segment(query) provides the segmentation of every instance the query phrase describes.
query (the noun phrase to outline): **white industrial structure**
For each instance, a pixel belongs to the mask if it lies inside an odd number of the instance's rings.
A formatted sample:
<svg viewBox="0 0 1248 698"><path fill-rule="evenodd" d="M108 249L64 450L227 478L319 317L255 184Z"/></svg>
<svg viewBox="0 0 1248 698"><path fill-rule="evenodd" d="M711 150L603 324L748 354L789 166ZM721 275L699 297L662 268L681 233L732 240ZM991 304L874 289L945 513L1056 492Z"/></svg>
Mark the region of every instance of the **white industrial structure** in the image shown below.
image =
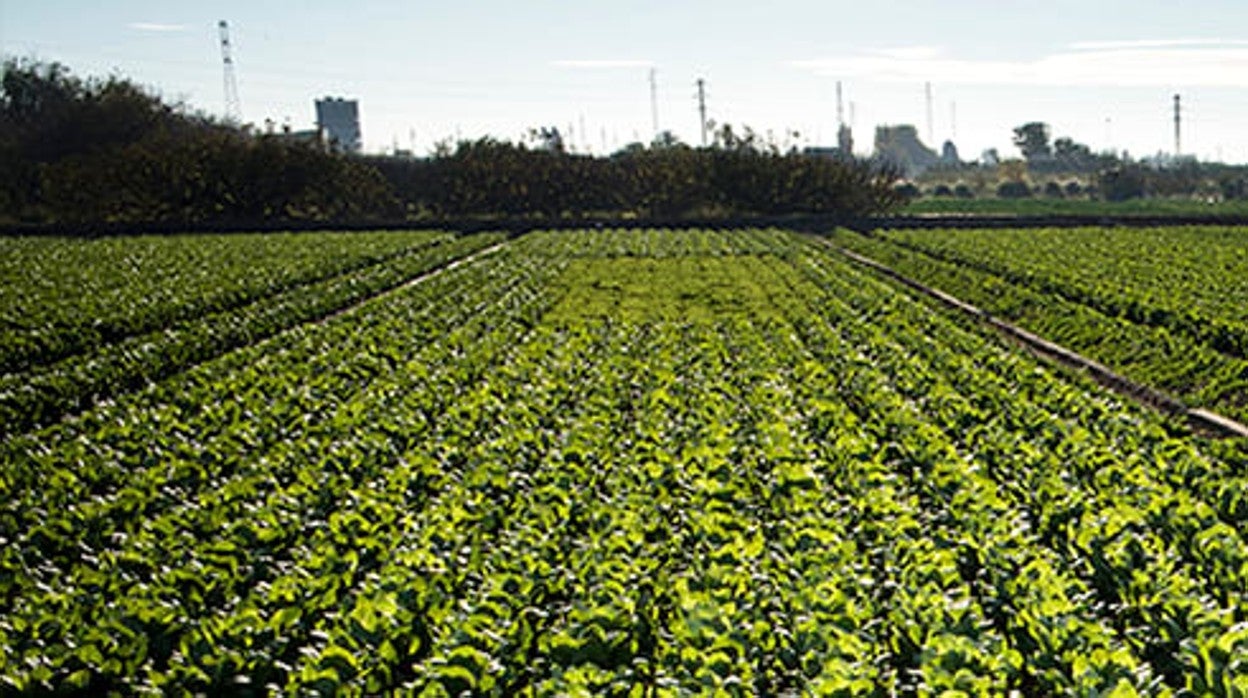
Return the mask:
<svg viewBox="0 0 1248 698"><path fill-rule="evenodd" d="M327 97L315 101L317 125L331 148L348 153L359 153L362 148L362 139L359 118L358 101Z"/></svg>

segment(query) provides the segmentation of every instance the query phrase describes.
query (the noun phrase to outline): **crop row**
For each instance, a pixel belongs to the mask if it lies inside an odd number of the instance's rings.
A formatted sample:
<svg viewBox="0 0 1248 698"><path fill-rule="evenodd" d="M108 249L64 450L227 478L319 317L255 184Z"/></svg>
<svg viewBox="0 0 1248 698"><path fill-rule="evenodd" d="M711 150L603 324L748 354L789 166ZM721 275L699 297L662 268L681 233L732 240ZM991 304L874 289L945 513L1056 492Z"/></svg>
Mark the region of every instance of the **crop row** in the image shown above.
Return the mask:
<svg viewBox="0 0 1248 698"><path fill-rule="evenodd" d="M1248 311L1240 300L1248 296L1248 236L1242 228L1089 229L1020 231L949 230L933 231L891 231L883 234L889 240L942 259L976 267L1014 283L1093 308L1111 317L1121 317L1132 322L1164 329L1233 357L1248 358Z"/></svg>
<svg viewBox="0 0 1248 698"><path fill-rule="evenodd" d="M976 267L928 255L916 249L892 243L890 239L840 232L833 237L836 243L866 255L910 277L958 297L1002 318L1086 355L1143 384L1163 390L1193 405L1209 408L1241 420L1248 418L1248 360L1227 355L1178 332L1117 317L1057 294L1046 292Z"/></svg>
<svg viewBox="0 0 1248 698"><path fill-rule="evenodd" d="M856 269L815 243L783 232L597 232L527 235L493 254L325 322L253 344L47 430L7 441L0 471L0 677L11 689L143 693L303 692L375 694L398 688L426 695L766 694L887 695L894 693L1232 695L1248 690L1248 553L1244 473L1092 386L1064 377ZM649 256L626 254L640 238Z"/></svg>
<svg viewBox="0 0 1248 698"><path fill-rule="evenodd" d="M418 247L370 266L300 286L235 307L198 316L140 335L128 337L52 363L2 375L0 386L0 434L15 433L55 421L105 399L140 388L181 371L194 364L331 313L413 277L502 240L499 234L481 234Z"/></svg>
<svg viewBox="0 0 1248 698"><path fill-rule="evenodd" d="M13 602L3 624L6 671L20 666L27 679L65 685L90 681L92 689L135 687L152 668L170 663L183 635L215 617L239 620L230 608L306 576L321 532L351 500L363 465L385 472L407 443L438 418L439 410L523 332L527 308L542 301L532 276L552 273L552 269L501 256L475 265L472 273L446 274L322 325L283 335L194 369L179 381L126 397L46 432L10 442L4 477L6 504L0 534L7 540L3 596ZM213 653L205 661L228 661L228 653ZM202 670L201 655L186 658ZM265 661L270 668L282 658L275 654ZM368 541L353 540L358 555ZM308 616L319 610L307 599Z"/></svg>
<svg viewBox="0 0 1248 698"><path fill-rule="evenodd" d="M725 230L697 229L676 231L658 228L614 229L597 231L592 235L576 235L576 246L570 254L575 258L610 259L633 257L658 260L676 257L708 257L771 254L780 254L794 249L795 240L789 233L774 229L733 229Z"/></svg>
<svg viewBox="0 0 1248 698"><path fill-rule="evenodd" d="M23 371L125 339L235 308L309 284L339 276L424 247L454 239L449 233L419 231L402 233L340 233L150 237L77 240L50 238L12 238L0 240L0 372Z"/></svg>
<svg viewBox="0 0 1248 698"><path fill-rule="evenodd" d="M990 537L974 534L976 558L963 564L995 578L996 623L1028 621L1034 614L1018 615L1017 600L1001 596L1021 571L1053 578L1053 588L1038 577L1034 588L1015 588L1014 593L1042 595L1063 587L1071 613L1091 614L1087 638L1104 635L1106 652L1094 651L1097 644L1065 648L1060 658L1042 654L1034 679L1077 678L1092 656L1115 657L1095 681L1127 674L1140 678L1150 672L1161 685L1205 692L1228 691L1248 652L1242 644L1244 547L1245 479L1238 467L1201 456L1186 444L1128 418L1119 407L1109 406L997 349L989 352L983 339L907 304L867 325L842 325L883 332L892 342L858 339L853 345L893 349L869 355L869 365L892 374L897 399L909 404L876 413L874 423L888 425L909 413L921 418L898 431L884 427L895 444L916 431L924 436L906 447L912 479L922 484L931 506L958 504L947 516L962 525L1002 524L1007 556L993 561ZM1017 635L1012 648L1027 657L1036 647ZM833 297L853 300L853 288L846 286ZM1048 567L1068 573L1066 582L1051 576ZM888 389L876 383L869 394L887 396ZM857 298L855 313L875 302ZM1037 639L1040 626L1020 629ZM1040 692L1065 692L1060 682Z"/></svg>

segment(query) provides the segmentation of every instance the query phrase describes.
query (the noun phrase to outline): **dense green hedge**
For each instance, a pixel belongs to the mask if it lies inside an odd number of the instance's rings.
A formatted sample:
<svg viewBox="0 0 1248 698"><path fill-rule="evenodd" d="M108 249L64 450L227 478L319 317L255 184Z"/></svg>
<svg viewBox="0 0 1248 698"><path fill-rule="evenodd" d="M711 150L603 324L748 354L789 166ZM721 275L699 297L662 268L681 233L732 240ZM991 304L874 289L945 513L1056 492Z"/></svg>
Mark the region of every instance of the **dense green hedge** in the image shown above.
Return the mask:
<svg viewBox="0 0 1248 698"><path fill-rule="evenodd" d="M148 222L198 224L312 220L336 221L401 220L412 217L726 216L807 213L858 216L884 212L902 203L893 186L897 174L887 167L863 161L823 159L783 152L745 138L699 149L677 144L630 148L608 157L591 157L489 139L462 142L427 159L350 157L274 135L260 135L172 106L124 79L86 80L72 76L63 66L8 60L0 84L0 222L68 224Z"/></svg>
<svg viewBox="0 0 1248 698"><path fill-rule="evenodd" d="M534 149L490 139L461 143L454 151L426 160L372 159L410 210L433 215L493 215L552 216L584 214L621 213L655 217L807 213L871 214L890 210L902 201L893 188L895 173L884 167L861 161L841 161L747 147L695 149L684 145L628 149L603 158Z"/></svg>
<svg viewBox="0 0 1248 698"><path fill-rule="evenodd" d="M328 153L312 145L293 143L269 136L257 136L170 105L124 79L84 80L73 76L62 66L10 60L3 65L0 93L0 218L37 223L129 222L153 221L187 223L297 219L333 219L394 216L399 211L389 188L376 171L355 160Z"/></svg>

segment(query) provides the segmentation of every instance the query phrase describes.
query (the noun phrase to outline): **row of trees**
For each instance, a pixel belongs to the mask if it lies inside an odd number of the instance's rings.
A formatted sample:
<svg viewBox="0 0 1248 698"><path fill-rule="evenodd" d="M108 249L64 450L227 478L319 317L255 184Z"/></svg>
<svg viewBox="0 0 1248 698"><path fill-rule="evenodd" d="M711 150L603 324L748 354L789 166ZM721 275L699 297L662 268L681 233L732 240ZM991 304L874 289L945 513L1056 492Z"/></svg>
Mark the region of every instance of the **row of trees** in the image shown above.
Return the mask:
<svg viewBox="0 0 1248 698"><path fill-rule="evenodd" d="M1199 161L1194 158L1160 155L1153 158L1133 159L1127 153L1094 152L1086 145L1064 136L1053 138L1050 126L1042 122L1029 122L1013 129L1013 142L1022 158L1002 158L994 149L986 152L980 162L937 166L929 169L904 191L912 197L922 194L967 198L979 196L995 196L999 198L1023 198L1037 196L1052 198L1082 197L1112 201L1121 201L1140 198L1195 198L1206 201L1248 199L1248 167Z"/></svg>
<svg viewBox="0 0 1248 698"><path fill-rule="evenodd" d="M60 65L8 60L0 80L0 220L46 223L136 222L231 223L296 220L393 220L409 216L526 216L643 215L667 217L804 213L863 215L885 211L902 201L893 188L896 172L871 163L813 158L762 144L747 131L743 138L724 127L715 148L694 149L669 139L600 158L563 153L556 137L536 146L485 139L444 148L429 159L361 158L332 153L315 143L299 142L277 135L258 135L169 104L124 79L82 80Z"/></svg>
<svg viewBox="0 0 1248 698"><path fill-rule="evenodd" d="M207 222L345 218L400 210L386 182L371 168L307 144L288 142L274 136L256 136L166 103L125 79L85 80L73 76L61 65L9 60L4 64L0 87L0 218L29 222Z"/></svg>
<svg viewBox="0 0 1248 698"><path fill-rule="evenodd" d="M516 216L616 215L623 214L659 217L811 214L866 215L886 211L901 203L902 197L892 187L898 176L893 169L862 161L843 161L786 152L748 140L729 140L714 148L695 148L671 141L627 148L607 157L594 157L488 139L467 142L427 160L372 159L371 164L379 170L411 211L437 216L511 215Z"/></svg>
<svg viewBox="0 0 1248 698"><path fill-rule="evenodd" d="M1173 156L1134 160L1125 154L1093 153L1090 148L1067 137L1059 137L1050 142L1050 128L1042 122L1030 122L1014 129L1014 143L1019 149L1030 173L1089 174L1094 191L1107 200L1122 200L1147 197L1197 196L1226 199L1248 199L1248 169L1217 163L1202 163L1195 159Z"/></svg>

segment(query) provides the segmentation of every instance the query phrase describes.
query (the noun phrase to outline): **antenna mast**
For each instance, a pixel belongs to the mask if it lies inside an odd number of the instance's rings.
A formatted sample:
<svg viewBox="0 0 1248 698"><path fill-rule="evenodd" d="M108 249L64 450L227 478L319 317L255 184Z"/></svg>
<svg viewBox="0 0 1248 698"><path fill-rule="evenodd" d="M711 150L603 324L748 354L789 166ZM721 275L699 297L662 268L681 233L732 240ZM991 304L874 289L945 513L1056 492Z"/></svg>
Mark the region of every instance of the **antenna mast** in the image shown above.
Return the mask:
<svg viewBox="0 0 1248 698"><path fill-rule="evenodd" d="M224 101L226 118L231 121L237 123L241 121L241 104L238 91L233 62L228 24L226 20L220 20L218 24L224 72Z"/></svg>

